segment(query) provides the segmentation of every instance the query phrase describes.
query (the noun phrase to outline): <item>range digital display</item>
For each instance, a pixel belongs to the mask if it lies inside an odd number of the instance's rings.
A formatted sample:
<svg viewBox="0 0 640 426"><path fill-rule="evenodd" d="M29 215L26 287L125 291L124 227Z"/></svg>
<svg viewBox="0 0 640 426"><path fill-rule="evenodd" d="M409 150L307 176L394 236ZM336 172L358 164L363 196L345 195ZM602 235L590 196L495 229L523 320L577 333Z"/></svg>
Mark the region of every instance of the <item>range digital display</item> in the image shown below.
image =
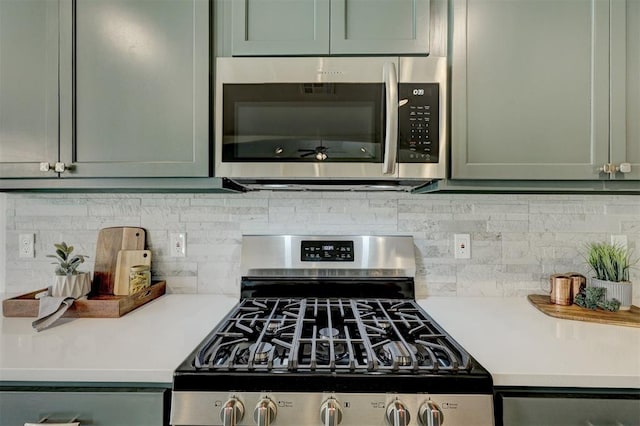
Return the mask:
<svg viewBox="0 0 640 426"><path fill-rule="evenodd" d="M303 240L301 243L301 261L308 262L318 262L327 261L354 262L354 245L353 241L315 241Z"/></svg>

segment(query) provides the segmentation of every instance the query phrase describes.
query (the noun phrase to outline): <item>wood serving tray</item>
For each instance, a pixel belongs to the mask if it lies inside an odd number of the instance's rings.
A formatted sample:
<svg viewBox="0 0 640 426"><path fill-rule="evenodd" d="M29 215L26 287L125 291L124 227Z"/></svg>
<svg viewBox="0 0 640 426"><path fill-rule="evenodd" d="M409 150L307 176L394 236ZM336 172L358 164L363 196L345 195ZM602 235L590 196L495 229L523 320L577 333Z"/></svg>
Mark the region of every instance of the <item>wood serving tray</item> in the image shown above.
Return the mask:
<svg viewBox="0 0 640 426"><path fill-rule="evenodd" d="M640 308L632 304L631 310L612 312L599 309L595 310L591 310L575 305L567 306L552 304L548 295L533 294L526 297L539 310L544 313L555 318L568 319L589 322L634 327L640 327Z"/></svg>
<svg viewBox="0 0 640 426"><path fill-rule="evenodd" d="M62 317L79 318L118 318L160 296L166 293L166 281L153 282L151 286L137 293L125 296L105 295L91 295L85 299L77 299L65 313ZM35 295L47 289L41 289L26 294L4 300L2 304L3 314L6 317L37 317L39 309L39 300L35 299Z"/></svg>

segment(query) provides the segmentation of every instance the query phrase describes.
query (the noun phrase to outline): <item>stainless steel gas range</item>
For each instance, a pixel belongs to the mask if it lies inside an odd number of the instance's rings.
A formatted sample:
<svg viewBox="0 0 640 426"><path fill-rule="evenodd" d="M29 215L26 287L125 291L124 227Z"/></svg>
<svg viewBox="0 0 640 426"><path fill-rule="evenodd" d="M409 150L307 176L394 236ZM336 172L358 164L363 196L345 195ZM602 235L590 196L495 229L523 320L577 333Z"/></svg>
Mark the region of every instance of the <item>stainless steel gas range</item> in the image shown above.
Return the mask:
<svg viewBox="0 0 640 426"><path fill-rule="evenodd" d="M171 425L344 425L492 426L494 422L491 376L416 303L414 290L415 256L412 236L295 236L243 236L241 261L242 275L240 301L175 371L171 415Z"/></svg>

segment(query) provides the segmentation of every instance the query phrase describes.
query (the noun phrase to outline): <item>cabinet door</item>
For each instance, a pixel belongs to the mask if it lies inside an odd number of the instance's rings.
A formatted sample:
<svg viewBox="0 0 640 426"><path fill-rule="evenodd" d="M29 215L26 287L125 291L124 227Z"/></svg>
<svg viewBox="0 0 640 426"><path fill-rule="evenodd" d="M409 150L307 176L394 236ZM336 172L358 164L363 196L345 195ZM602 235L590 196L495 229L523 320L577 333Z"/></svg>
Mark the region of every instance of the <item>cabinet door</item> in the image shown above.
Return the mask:
<svg viewBox="0 0 640 426"><path fill-rule="evenodd" d="M23 177L56 177L53 171L45 173L39 171L39 162L55 163L58 159L58 2L53 0L0 0L0 178Z"/></svg>
<svg viewBox="0 0 640 426"><path fill-rule="evenodd" d="M94 389L89 390L75 391L71 388L59 388L55 391L50 390L42 391L0 391L0 425L23 425L27 423L70 423L73 418L82 425L154 426L164 425L164 393L169 391L161 389L152 389L125 391L102 391Z"/></svg>
<svg viewBox="0 0 640 426"><path fill-rule="evenodd" d="M615 179L640 180L640 29L640 3L636 0L613 0L611 6L612 37L611 72L611 163L618 165L622 163L631 163L631 169L630 173L617 173Z"/></svg>
<svg viewBox="0 0 640 426"><path fill-rule="evenodd" d="M604 0L575 1L571 0L542 1L536 0L455 0L453 10L452 117L452 177L482 179L554 179L583 180L599 178L598 168L608 161L609 91L609 3Z"/></svg>
<svg viewBox="0 0 640 426"><path fill-rule="evenodd" d="M329 51L329 0L233 0L232 17L232 52L233 56L254 55L327 55Z"/></svg>
<svg viewBox="0 0 640 426"><path fill-rule="evenodd" d="M332 54L429 54L429 0L331 0L331 33L330 50Z"/></svg>
<svg viewBox="0 0 640 426"><path fill-rule="evenodd" d="M62 11L61 84L61 157L64 162L73 164L73 168L61 177L180 177L209 176L208 102L209 98L209 2L205 0L100 0L72 2L65 0Z"/></svg>

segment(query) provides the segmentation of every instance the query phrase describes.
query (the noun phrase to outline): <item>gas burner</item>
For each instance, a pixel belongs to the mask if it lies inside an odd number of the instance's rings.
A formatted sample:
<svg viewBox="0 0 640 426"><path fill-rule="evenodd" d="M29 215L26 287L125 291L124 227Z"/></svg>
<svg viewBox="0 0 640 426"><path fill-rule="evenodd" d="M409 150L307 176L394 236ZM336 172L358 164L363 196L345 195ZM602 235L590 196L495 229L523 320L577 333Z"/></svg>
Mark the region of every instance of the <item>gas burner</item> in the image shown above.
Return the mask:
<svg viewBox="0 0 640 426"><path fill-rule="evenodd" d="M319 330L319 332L320 338L325 339L334 338L338 337L340 331L334 328L330 328L326 327L328 328L323 328Z"/></svg>
<svg viewBox="0 0 640 426"><path fill-rule="evenodd" d="M270 343L264 342L260 343L256 343L252 344L249 348L250 352L254 352L254 363L266 363L268 359L269 353L272 351L273 347Z"/></svg>
<svg viewBox="0 0 640 426"><path fill-rule="evenodd" d="M321 339L317 341L316 354L319 360L327 362L328 361L339 361L348 355L348 351L346 345L343 343L333 341L333 347L334 351L333 360L331 356L331 345L332 347L331 339L335 339L339 337L340 333L338 329L326 327L319 330L318 333Z"/></svg>
<svg viewBox="0 0 640 426"><path fill-rule="evenodd" d="M324 341L320 340L316 347L316 355L319 360L326 362L332 361L331 354L331 345L328 341ZM348 356L348 349L344 343L334 343L333 348L334 348L334 352L333 361L339 361Z"/></svg>
<svg viewBox="0 0 640 426"><path fill-rule="evenodd" d="M383 320L376 320L376 325L381 329L388 332L391 325L387 320L381 319Z"/></svg>
<svg viewBox="0 0 640 426"><path fill-rule="evenodd" d="M233 364L236 366L244 366L248 365L251 358L251 354L254 353L253 362L257 364L264 364L268 361L269 355L273 349L273 345L264 341L263 343L255 343L251 344L245 343L239 343L237 346L236 355Z"/></svg>
<svg viewBox="0 0 640 426"><path fill-rule="evenodd" d="M414 345L409 343L406 345L399 341L392 341L383 345L378 354L382 362L386 365L411 366L413 362L414 357L418 353L418 349Z"/></svg>
<svg viewBox="0 0 640 426"><path fill-rule="evenodd" d="M271 336L279 334L283 326L283 318L280 316L277 317L272 319L267 322L265 327L265 331L267 335L271 335Z"/></svg>

